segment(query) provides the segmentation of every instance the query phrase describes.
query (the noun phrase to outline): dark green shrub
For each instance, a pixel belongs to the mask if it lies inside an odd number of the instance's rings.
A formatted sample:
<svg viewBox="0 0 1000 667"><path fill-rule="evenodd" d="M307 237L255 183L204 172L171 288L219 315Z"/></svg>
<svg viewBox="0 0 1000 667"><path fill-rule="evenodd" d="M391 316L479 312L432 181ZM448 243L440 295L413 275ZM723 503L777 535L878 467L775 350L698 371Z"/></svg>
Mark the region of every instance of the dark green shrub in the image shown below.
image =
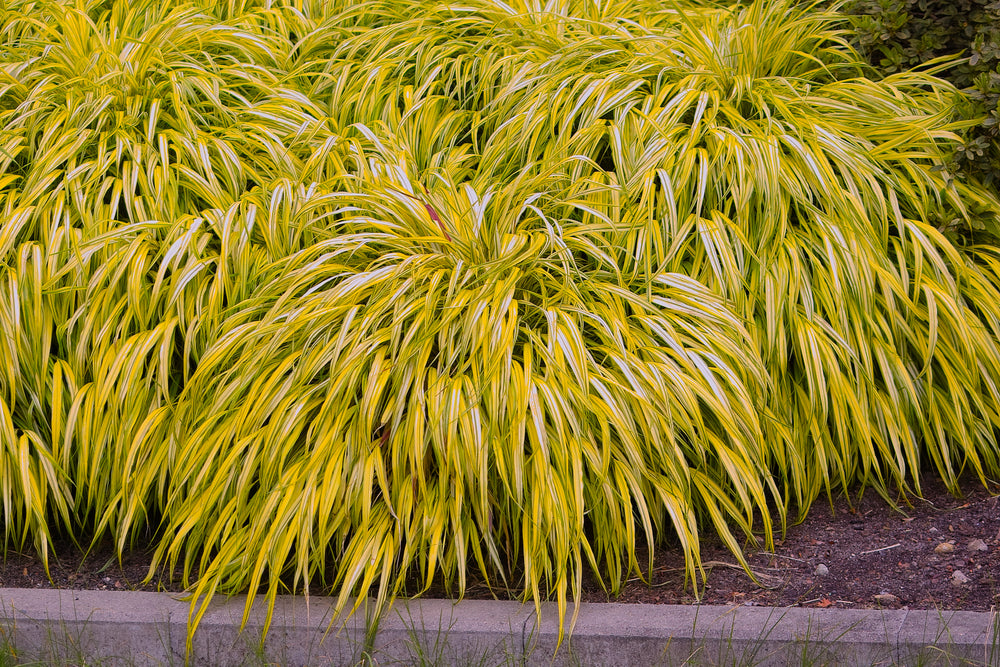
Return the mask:
<svg viewBox="0 0 1000 667"><path fill-rule="evenodd" d="M970 94L970 106L961 112L979 121L965 133L964 144L955 157L955 165L959 173L979 178L988 183L1000 185L1000 0L849 0L844 9L855 17L857 46L884 75L919 66L935 58L962 53L966 58L940 74Z"/></svg>

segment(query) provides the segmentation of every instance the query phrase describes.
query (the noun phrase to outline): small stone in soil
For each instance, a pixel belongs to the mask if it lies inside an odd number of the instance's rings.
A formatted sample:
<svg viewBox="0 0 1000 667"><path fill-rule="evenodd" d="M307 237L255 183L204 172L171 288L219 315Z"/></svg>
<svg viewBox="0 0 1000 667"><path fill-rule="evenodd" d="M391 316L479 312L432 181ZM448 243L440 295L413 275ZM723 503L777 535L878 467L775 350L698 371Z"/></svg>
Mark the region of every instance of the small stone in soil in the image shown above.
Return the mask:
<svg viewBox="0 0 1000 667"><path fill-rule="evenodd" d="M826 565L821 563L815 569L815 576L826 576L829 574L829 570Z"/></svg>
<svg viewBox="0 0 1000 667"><path fill-rule="evenodd" d="M946 542L942 542L935 547L934 552L940 554L946 554L954 552L955 548L953 544Z"/></svg>
<svg viewBox="0 0 1000 667"><path fill-rule="evenodd" d="M969 582L969 578L960 570L956 570L952 573L951 580L952 584L958 586Z"/></svg>
<svg viewBox="0 0 1000 667"><path fill-rule="evenodd" d="M976 551L983 552L988 551L988 547L985 542L981 539L977 538L969 542L967 549L971 551Z"/></svg>

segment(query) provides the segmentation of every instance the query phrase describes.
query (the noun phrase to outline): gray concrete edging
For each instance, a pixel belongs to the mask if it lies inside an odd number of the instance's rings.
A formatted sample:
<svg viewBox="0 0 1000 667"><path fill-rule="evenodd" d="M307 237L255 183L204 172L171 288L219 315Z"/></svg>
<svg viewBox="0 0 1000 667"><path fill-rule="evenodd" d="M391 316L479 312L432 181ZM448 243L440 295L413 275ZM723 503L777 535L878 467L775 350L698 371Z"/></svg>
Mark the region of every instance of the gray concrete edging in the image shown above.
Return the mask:
<svg viewBox="0 0 1000 667"><path fill-rule="evenodd" d="M353 616L332 622L333 598L280 596L276 602L272 624L263 645L259 642L267 608L261 597L256 600L244 630L240 630L245 599L216 597L198 627L187 664L220 666L264 664L297 665L407 664L454 665L680 665L684 664L773 665L820 664L855 665L966 664L1000 666L1000 627L996 613L900 610L873 610L582 603L574 630L557 651L558 619L555 603L543 604L540 624L533 605L498 601L398 600L383 617L367 650L364 606ZM185 642L190 604L169 593L121 592L0 588L0 665L36 660L48 664L185 665Z"/></svg>

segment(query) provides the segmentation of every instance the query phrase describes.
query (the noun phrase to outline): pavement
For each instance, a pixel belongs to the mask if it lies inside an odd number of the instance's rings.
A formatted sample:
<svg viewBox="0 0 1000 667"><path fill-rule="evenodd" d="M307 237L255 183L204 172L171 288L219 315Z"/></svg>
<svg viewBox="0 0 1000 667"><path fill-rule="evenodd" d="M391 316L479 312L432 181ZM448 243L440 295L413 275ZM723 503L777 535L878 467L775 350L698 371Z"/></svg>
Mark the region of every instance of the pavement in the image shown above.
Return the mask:
<svg viewBox="0 0 1000 667"><path fill-rule="evenodd" d="M258 597L243 626L244 597L212 600L194 635L189 653L186 644L190 603L171 593L19 589L0 589L0 665L36 664L55 665L352 665L358 664L631 666L636 665L1000 665L1000 621L995 613L912 610L872 610L628 604L582 604L571 636L559 642L558 611L553 603L542 604L540 619L533 605L499 601L397 600L369 634L364 604L354 616L333 618L333 598L278 597L271 626L262 644L267 605Z"/></svg>

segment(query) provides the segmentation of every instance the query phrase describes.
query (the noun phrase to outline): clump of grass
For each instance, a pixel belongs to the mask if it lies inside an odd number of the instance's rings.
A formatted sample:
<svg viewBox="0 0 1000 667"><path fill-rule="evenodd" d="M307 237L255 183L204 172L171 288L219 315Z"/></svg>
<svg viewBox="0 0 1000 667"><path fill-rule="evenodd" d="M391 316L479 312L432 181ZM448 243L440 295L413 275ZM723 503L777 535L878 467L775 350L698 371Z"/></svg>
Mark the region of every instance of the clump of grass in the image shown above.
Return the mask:
<svg viewBox="0 0 1000 667"><path fill-rule="evenodd" d="M157 566L180 564L195 594L312 589L389 600L414 572L429 583L437 573L461 596L471 567L493 584L521 587L529 599L578 597L585 563L614 591L636 563L636 541L679 540L692 582L700 577L699 536L709 525L740 558L740 539L760 528L770 541L773 509L783 529L788 508L802 515L820 492L860 485L919 492L918 470L928 458L951 487L966 467L985 480L1000 473L997 448L1000 302L996 195L978 185L947 181L942 169L958 139L952 117L960 93L929 74L905 73L873 83L833 12L774 0L733 7L638 3L233 2L195 3L13 1L0 8L0 286L0 479L7 541L32 541L44 557L52 533L113 535L120 549L153 535Z"/></svg>

